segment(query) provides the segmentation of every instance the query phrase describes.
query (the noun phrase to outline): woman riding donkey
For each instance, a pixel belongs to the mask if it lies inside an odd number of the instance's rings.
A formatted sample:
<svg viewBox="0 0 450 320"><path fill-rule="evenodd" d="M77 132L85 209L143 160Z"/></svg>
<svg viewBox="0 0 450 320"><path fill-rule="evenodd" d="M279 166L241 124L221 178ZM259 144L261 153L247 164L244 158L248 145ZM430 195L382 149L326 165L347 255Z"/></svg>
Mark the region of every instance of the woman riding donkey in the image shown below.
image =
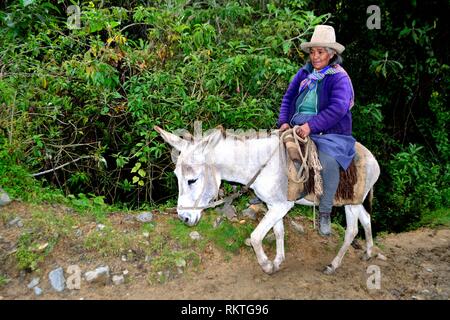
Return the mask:
<svg viewBox="0 0 450 320"><path fill-rule="evenodd" d="M323 193L320 199L319 209L320 213L320 234L326 236L331 234L331 214L334 198L339 184L340 166L344 171L348 168L355 154L355 140L352 134L352 116L350 110L354 102L354 91L349 75L341 66L342 60L341 54L345 48L336 41L334 28L327 25L317 25L310 42L301 43L301 49L310 54L307 62L298 72L289 86L282 100L279 117L277 125L281 132L298 125L296 133L303 138L308 136L315 142L322 167Z"/></svg>

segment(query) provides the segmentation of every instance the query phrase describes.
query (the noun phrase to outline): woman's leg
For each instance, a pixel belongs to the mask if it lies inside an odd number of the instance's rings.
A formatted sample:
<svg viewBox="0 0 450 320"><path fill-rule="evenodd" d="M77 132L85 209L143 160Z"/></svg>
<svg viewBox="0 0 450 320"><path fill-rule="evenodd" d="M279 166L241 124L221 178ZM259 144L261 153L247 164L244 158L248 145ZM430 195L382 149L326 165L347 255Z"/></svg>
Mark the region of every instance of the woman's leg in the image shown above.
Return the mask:
<svg viewBox="0 0 450 320"><path fill-rule="evenodd" d="M323 183L323 192L322 196L320 200L319 208L320 214L320 226L319 231L322 235L326 235L326 236L331 234L331 218L330 216L336 191L338 187L340 174L339 171L339 165L337 161L332 157L327 154L322 152L319 149L319 159L323 168L321 172Z"/></svg>

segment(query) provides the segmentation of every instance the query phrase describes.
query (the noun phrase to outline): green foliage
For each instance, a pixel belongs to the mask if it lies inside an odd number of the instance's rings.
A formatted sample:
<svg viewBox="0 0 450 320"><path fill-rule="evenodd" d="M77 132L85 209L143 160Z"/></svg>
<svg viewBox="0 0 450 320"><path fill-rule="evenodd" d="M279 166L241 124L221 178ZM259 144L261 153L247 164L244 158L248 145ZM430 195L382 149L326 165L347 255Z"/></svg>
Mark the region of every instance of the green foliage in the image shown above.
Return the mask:
<svg viewBox="0 0 450 320"><path fill-rule="evenodd" d="M216 245L226 251L236 253L240 248L245 247L245 240L249 237L255 226L250 222L243 224L234 223L227 220L223 221L215 228L213 228L213 223L218 216L212 212L206 213L195 227L188 227L180 221L174 221L172 231L171 229L171 234L174 238L179 240L181 244L189 245L195 242L188 235L193 231L198 231L202 238L199 243L199 246L204 247L208 241L212 241Z"/></svg>
<svg viewBox="0 0 450 320"><path fill-rule="evenodd" d="M8 283L10 279L2 275L0 275L0 289L3 285L4 286Z"/></svg>
<svg viewBox="0 0 450 320"><path fill-rule="evenodd" d="M428 227L436 227L441 226L450 227L450 212L449 208L444 208L436 210L431 211L431 210L426 212L422 215L421 220L415 225L413 227L427 226Z"/></svg>
<svg viewBox="0 0 450 320"><path fill-rule="evenodd" d="M114 3L84 2L81 7L81 29L67 29L66 16L60 1L53 2L37 0L26 6L17 3L8 5L1 14L0 42L5 44L0 58L6 62L0 88L3 104L1 122L5 136L0 142L4 149L15 153L15 163L32 172L51 171L43 176L69 194L90 194L103 197L107 202L123 202L139 205L176 195L175 176L167 172L168 148L153 129L155 124L169 130L181 128L190 129L195 120L202 120L204 130L222 124L225 128L241 129L274 127L278 104L291 76L297 71L302 55L298 47L315 25L328 20L329 14L318 16L289 2L273 3L266 7L243 2L203 3L154 3L150 6L132 4L121 7ZM85 199L77 199L76 204L84 205Z"/></svg>
<svg viewBox="0 0 450 320"><path fill-rule="evenodd" d="M44 262L45 256L49 254L54 244L54 243L46 248L43 252L38 249L39 244L35 242L33 234L29 233L24 233L19 237L18 243L17 250L15 254L19 269L34 271L38 269L40 263Z"/></svg>
<svg viewBox="0 0 450 320"><path fill-rule="evenodd" d="M446 178L444 168L427 160L424 155L422 146L410 144L407 150L395 154L388 167L388 173L391 180L392 189L386 192L387 203L384 203L387 212L383 215L379 214L374 215L376 220L387 228L398 231L410 228L413 225L417 224L426 213L436 209L443 205L448 205L449 194L449 186L448 173Z"/></svg>

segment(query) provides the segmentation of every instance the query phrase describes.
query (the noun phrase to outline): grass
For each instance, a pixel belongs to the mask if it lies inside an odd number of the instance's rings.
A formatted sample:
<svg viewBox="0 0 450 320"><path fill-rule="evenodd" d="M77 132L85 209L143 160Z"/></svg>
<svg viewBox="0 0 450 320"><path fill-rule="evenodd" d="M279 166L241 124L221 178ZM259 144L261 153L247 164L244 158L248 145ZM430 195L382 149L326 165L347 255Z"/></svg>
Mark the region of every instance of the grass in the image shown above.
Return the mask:
<svg viewBox="0 0 450 320"><path fill-rule="evenodd" d="M443 208L439 209L423 213L422 217L418 225L418 227L423 226L431 227L432 228L441 226L450 227L450 208Z"/></svg>
<svg viewBox="0 0 450 320"><path fill-rule="evenodd" d="M18 265L19 269L31 271L38 271L39 267L39 264L43 262L45 258L52 250L58 239L53 238L48 242L49 244L43 250L39 250L41 245L35 240L34 234L30 233L24 233L19 237L17 250L15 255Z"/></svg>
<svg viewBox="0 0 450 320"><path fill-rule="evenodd" d="M173 226L170 233L174 238L179 239L181 243L185 245L192 244L194 240L190 239L189 234L193 231L197 231L203 238L198 242L198 246L203 249L207 242L207 241L211 241L217 246L222 249L229 252L236 253L240 248L245 246L245 240L250 237L250 235L254 228L254 226L252 222L247 221L243 224L232 222L225 219L215 228L213 228L214 221L220 216L213 210L209 210L201 219L197 225L193 227L188 227L180 221L173 221L171 222Z"/></svg>
<svg viewBox="0 0 450 320"><path fill-rule="evenodd" d="M26 231L19 236L17 248L15 255L19 269L34 271L38 270L40 265L48 255L52 252L54 247L62 237L68 237L75 223L75 218L69 215L58 215L50 209L46 211L39 209L34 209L31 215L31 219L24 220L24 227Z"/></svg>
<svg viewBox="0 0 450 320"><path fill-rule="evenodd" d="M102 256L120 256L120 254L126 250L131 243L130 235L125 235L119 232L109 225L105 225L105 227L101 230L94 229L85 237L84 242L84 247L89 250L97 252Z"/></svg>
<svg viewBox="0 0 450 320"><path fill-rule="evenodd" d="M10 279L3 275L0 275L0 287L1 287L7 284L10 280Z"/></svg>

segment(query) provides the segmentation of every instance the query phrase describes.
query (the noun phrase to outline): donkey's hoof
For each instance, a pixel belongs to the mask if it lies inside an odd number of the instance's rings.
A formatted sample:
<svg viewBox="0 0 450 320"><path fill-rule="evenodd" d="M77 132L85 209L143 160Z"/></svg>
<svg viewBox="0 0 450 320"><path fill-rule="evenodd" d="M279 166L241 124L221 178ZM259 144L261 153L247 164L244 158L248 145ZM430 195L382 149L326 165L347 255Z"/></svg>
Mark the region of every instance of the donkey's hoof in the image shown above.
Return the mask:
<svg viewBox="0 0 450 320"><path fill-rule="evenodd" d="M324 274L331 275L335 273L335 270L332 265L328 265L324 268L323 272Z"/></svg>
<svg viewBox="0 0 450 320"><path fill-rule="evenodd" d="M274 268L273 272L276 272L280 270L280 267L284 259L278 259L280 260L275 259L273 263L273 268Z"/></svg>
<svg viewBox="0 0 450 320"><path fill-rule="evenodd" d="M274 264L270 261L268 259L268 261L262 264L261 267L265 273L269 274L273 274L274 272Z"/></svg>

